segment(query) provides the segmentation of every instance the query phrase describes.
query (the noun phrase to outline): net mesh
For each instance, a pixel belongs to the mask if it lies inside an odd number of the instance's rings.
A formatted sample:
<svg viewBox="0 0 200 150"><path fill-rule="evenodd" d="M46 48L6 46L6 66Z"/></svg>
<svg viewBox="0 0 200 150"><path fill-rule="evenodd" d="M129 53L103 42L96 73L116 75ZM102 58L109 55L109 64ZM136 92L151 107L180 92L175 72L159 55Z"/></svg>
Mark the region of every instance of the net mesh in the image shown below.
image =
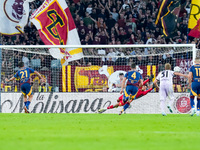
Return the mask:
<svg viewBox="0 0 200 150"><path fill-rule="evenodd" d="M1 88L3 92L20 92L20 87L19 80L7 83L5 82L5 78L10 78L18 71L18 62L23 61L26 67L29 67L34 69L41 73L46 80L46 84L41 85L39 78L33 74L31 76L31 83L34 92L119 92L121 84L119 74L121 73L125 74L130 68L130 64L134 62L136 63L138 71L141 72L144 79L153 74L155 79L156 75L161 71L164 70L164 63L170 63L172 67L179 66L181 69L180 73L186 73L192 64L192 59L193 55L192 51L192 47L175 47L132 47L124 48L123 46L119 48L83 48L84 57L80 60L70 62L69 65L63 68L60 63L60 60L54 59L49 53L48 48L34 48L34 46L29 48L2 48L2 69L1 80L2 78ZM185 92L188 90L187 85L188 81L184 78L176 77L174 79L174 88L175 92ZM197 50L197 55L200 53Z"/></svg>

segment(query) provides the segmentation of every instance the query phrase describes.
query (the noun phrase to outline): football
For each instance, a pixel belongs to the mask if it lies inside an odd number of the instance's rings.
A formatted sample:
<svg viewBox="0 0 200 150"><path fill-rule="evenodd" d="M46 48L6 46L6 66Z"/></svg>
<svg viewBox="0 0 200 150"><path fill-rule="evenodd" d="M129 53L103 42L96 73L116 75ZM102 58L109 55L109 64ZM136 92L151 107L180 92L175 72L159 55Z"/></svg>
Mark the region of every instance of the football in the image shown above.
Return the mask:
<svg viewBox="0 0 200 150"><path fill-rule="evenodd" d="M180 72L181 68L179 66L175 66L174 68L174 72Z"/></svg>

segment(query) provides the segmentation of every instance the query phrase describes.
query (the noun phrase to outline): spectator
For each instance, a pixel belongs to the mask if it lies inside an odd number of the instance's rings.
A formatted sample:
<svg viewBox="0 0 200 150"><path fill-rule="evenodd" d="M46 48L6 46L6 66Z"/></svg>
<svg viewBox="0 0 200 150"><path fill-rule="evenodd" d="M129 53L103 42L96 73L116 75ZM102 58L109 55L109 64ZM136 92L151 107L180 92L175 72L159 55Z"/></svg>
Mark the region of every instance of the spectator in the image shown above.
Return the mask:
<svg viewBox="0 0 200 150"><path fill-rule="evenodd" d="M119 73L119 80L117 80L116 85L116 92L120 92L121 91L122 83L124 76L124 74L123 73Z"/></svg>
<svg viewBox="0 0 200 150"><path fill-rule="evenodd" d="M90 16L88 12L85 13L85 18L83 20L85 26L86 26L90 25L88 24L93 25L93 21Z"/></svg>
<svg viewBox="0 0 200 150"><path fill-rule="evenodd" d="M114 18L113 20L113 16L114 15L110 14L109 17L106 22L106 26L108 27L108 31L111 30L112 26L113 28L116 22Z"/></svg>
<svg viewBox="0 0 200 150"><path fill-rule="evenodd" d="M118 21L119 14L116 12L116 8L114 8L113 7L112 12L110 10L108 6L106 4L106 8L111 15L112 13L112 18L116 21Z"/></svg>
<svg viewBox="0 0 200 150"><path fill-rule="evenodd" d="M113 48L111 48L110 47L109 52L107 55L107 60L110 61L115 62L116 60L116 53L115 53Z"/></svg>
<svg viewBox="0 0 200 150"><path fill-rule="evenodd" d="M87 9L86 7L86 12L90 15L92 12L92 5L93 4L89 3Z"/></svg>
<svg viewBox="0 0 200 150"><path fill-rule="evenodd" d="M24 66L27 67L29 67L30 66L29 59L27 56L27 53L23 52L25 53L23 53L22 62L24 62Z"/></svg>

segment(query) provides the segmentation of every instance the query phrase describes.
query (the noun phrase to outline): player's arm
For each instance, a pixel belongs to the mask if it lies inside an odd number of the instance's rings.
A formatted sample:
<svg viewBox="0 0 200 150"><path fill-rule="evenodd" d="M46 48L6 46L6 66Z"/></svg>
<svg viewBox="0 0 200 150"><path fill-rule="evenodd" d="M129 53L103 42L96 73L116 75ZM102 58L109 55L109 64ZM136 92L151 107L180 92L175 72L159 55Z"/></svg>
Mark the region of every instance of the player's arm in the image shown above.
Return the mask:
<svg viewBox="0 0 200 150"><path fill-rule="evenodd" d="M154 83L155 87L159 89L159 87L157 83L159 80L155 79L157 80L154 80L153 85Z"/></svg>
<svg viewBox="0 0 200 150"><path fill-rule="evenodd" d="M149 79L148 79L144 81L143 84L144 86L148 81L149 83ZM141 86L139 89L141 89L143 87Z"/></svg>
<svg viewBox="0 0 200 150"><path fill-rule="evenodd" d="M143 79L140 79L139 82L139 88L138 86L139 90L143 85Z"/></svg>
<svg viewBox="0 0 200 150"><path fill-rule="evenodd" d="M44 82L46 81L44 79L39 72L35 71L33 72L38 76L39 76L40 79Z"/></svg>
<svg viewBox="0 0 200 150"><path fill-rule="evenodd" d="M192 77L193 79L193 73L191 72L190 71L188 77L189 87L191 87Z"/></svg>
<svg viewBox="0 0 200 150"><path fill-rule="evenodd" d="M8 82L15 80L15 77L14 76L9 79L7 78L6 77L5 81Z"/></svg>
<svg viewBox="0 0 200 150"><path fill-rule="evenodd" d="M145 91L142 91L141 95L140 96L140 97L145 95L153 90L153 88L151 88Z"/></svg>
<svg viewBox="0 0 200 150"><path fill-rule="evenodd" d="M125 83L127 79L125 76L124 79L123 78L121 89L120 94L124 93L123 92L124 87L125 89Z"/></svg>
<svg viewBox="0 0 200 150"><path fill-rule="evenodd" d="M148 81L149 83L149 79L148 79L144 81L143 84L144 86Z"/></svg>
<svg viewBox="0 0 200 150"><path fill-rule="evenodd" d="M174 75L182 76L186 78L188 78L188 75L177 72L174 72Z"/></svg>

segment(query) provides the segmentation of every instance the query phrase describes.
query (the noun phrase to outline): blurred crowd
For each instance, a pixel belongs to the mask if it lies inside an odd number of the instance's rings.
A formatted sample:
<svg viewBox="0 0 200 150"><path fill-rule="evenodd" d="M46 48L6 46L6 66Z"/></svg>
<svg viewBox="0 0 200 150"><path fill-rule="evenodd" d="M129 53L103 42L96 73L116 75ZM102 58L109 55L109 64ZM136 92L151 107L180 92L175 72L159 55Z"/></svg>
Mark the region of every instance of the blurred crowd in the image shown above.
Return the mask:
<svg viewBox="0 0 200 150"><path fill-rule="evenodd" d="M96 44L161 44L174 43L178 44L196 42L197 46L200 47L200 42L195 40L191 37L187 37L188 29L187 31L188 19L190 10L190 6L191 0L186 0L182 6L177 25L177 29L176 33L173 37L166 39L162 37L162 30L160 26L156 26L155 22L159 9L162 0L66 0L76 25L81 42L81 44L85 45ZM25 28L25 34L10 37L2 36L2 45L42 45L43 43L40 38L37 30L34 25L30 21ZM41 5L44 0L36 0L30 4L30 15Z"/></svg>

